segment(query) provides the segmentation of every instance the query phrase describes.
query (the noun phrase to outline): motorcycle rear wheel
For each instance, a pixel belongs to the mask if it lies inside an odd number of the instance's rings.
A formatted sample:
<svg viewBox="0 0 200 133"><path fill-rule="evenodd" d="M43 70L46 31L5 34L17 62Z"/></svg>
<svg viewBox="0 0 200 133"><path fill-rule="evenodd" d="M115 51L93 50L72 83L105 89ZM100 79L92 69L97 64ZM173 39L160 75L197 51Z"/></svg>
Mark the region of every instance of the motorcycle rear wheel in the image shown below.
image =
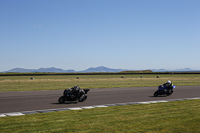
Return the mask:
<svg viewBox="0 0 200 133"><path fill-rule="evenodd" d="M157 90L154 94L154 97L157 97L158 96L158 92Z"/></svg>
<svg viewBox="0 0 200 133"><path fill-rule="evenodd" d="M65 103L65 99L64 96L61 96L58 100L59 103Z"/></svg>

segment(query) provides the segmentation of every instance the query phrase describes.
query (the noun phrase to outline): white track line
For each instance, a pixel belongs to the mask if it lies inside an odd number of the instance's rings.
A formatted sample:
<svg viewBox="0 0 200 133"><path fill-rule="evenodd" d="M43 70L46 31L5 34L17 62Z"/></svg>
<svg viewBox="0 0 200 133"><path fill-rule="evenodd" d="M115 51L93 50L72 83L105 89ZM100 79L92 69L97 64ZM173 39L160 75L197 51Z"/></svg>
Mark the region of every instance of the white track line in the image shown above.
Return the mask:
<svg viewBox="0 0 200 133"><path fill-rule="evenodd" d="M13 113L7 113L3 115L10 116L20 116L25 114L19 112L15 112Z"/></svg>
<svg viewBox="0 0 200 133"><path fill-rule="evenodd" d="M177 101L189 100L200 99L200 97L195 97L197 98L187 98L177 99L161 100L153 101L137 102L132 102L122 103L110 104L100 105L86 106L82 107L66 108L51 109L41 110L28 111L20 112L6 113L0 114L0 117L13 116L19 116L28 114L43 113L52 112L59 111L74 110L88 109L97 108L107 107L114 106L132 105L135 104L145 104L160 103L164 102Z"/></svg>

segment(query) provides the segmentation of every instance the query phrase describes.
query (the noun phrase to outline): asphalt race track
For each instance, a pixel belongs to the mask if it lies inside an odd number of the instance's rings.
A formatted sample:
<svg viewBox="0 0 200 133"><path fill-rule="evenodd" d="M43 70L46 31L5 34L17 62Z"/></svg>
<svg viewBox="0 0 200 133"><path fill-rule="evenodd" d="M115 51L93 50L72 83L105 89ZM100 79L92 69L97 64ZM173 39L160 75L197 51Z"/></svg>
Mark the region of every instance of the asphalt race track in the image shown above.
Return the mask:
<svg viewBox="0 0 200 133"><path fill-rule="evenodd" d="M19 112L23 111L44 110L49 109L66 108L75 107L90 106L97 105L114 104L118 103L137 102L153 101L160 100L176 99L185 98L191 98L200 97L200 86L178 86L174 89L174 93L170 96L165 96L153 97L153 93L157 90L157 87L140 87L118 88L109 88L95 89L91 89L88 93L88 98L86 101L82 102L73 102L62 104L58 104L58 99L61 95L62 97L63 90L38 91L34 91L12 92L0 92L0 114L3 113Z"/></svg>

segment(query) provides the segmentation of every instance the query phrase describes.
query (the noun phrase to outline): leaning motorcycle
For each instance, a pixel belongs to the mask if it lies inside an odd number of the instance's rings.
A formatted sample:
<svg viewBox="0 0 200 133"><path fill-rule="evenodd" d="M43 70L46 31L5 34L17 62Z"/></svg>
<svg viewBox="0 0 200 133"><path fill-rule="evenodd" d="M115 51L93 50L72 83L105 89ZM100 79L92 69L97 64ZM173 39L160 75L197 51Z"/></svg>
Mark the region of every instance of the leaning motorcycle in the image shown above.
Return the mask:
<svg viewBox="0 0 200 133"><path fill-rule="evenodd" d="M59 103L65 103L65 101L76 101L79 100L77 101L82 102L86 100L87 98L87 94L90 89L80 89L76 92L75 93L72 89L68 88L70 89L65 89L63 93L63 97L62 95L58 100Z"/></svg>
<svg viewBox="0 0 200 133"><path fill-rule="evenodd" d="M177 87L175 86L174 84L172 88L168 88L165 86L161 85L157 88L159 89L154 93L154 97L157 97L159 95L167 95L168 96L172 94L173 93L173 89Z"/></svg>

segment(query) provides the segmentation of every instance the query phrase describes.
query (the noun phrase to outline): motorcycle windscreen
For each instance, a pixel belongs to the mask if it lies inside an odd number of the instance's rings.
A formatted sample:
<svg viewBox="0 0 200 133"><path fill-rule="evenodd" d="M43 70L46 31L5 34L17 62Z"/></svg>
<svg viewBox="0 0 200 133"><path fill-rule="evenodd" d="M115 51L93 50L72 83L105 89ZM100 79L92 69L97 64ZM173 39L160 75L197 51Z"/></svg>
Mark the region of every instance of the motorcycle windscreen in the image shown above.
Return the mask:
<svg viewBox="0 0 200 133"><path fill-rule="evenodd" d="M86 95L90 89L83 89L85 93Z"/></svg>

